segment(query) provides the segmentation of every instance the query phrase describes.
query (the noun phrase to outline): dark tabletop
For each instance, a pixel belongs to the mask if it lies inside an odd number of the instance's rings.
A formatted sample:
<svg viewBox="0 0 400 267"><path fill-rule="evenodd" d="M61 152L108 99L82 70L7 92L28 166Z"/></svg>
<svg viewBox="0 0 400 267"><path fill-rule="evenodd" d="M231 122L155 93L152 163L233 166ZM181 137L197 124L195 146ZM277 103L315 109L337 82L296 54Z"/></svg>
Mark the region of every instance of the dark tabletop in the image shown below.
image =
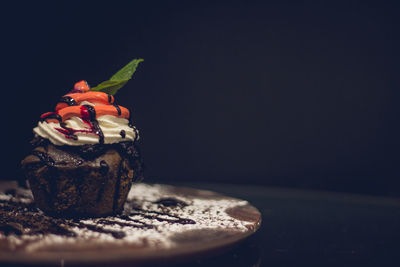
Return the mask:
<svg viewBox="0 0 400 267"><path fill-rule="evenodd" d="M261 228L252 236L238 246L222 255L215 257L182 263L181 265L210 266L400 266L400 199L336 193L252 186L217 184L196 184L190 183L182 185L211 190L247 200L261 211L263 220Z"/></svg>

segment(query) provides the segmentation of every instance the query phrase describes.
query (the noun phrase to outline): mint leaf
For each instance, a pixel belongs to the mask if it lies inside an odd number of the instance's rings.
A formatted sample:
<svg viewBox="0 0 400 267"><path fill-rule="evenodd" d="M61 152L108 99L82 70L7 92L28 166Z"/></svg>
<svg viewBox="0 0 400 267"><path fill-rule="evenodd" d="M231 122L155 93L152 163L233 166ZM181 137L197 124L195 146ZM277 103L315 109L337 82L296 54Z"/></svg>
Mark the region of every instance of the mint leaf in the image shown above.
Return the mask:
<svg viewBox="0 0 400 267"><path fill-rule="evenodd" d="M143 59L134 59L126 65L116 73L108 80L103 82L92 88L91 87L91 91L98 91L107 93L111 95L112 95L116 94L118 90L122 87L131 79L133 74L134 74L139 63L143 61Z"/></svg>
<svg viewBox="0 0 400 267"><path fill-rule="evenodd" d="M134 59L125 66L111 77L110 80L115 81L123 80L127 80L131 79L132 76L136 70L137 67L139 63L143 61L143 59Z"/></svg>
<svg viewBox="0 0 400 267"><path fill-rule="evenodd" d="M98 91L103 92L108 94L113 95L129 81L127 80L115 81L109 80L107 81L105 81L97 85L96 87L92 88L91 87L91 91Z"/></svg>

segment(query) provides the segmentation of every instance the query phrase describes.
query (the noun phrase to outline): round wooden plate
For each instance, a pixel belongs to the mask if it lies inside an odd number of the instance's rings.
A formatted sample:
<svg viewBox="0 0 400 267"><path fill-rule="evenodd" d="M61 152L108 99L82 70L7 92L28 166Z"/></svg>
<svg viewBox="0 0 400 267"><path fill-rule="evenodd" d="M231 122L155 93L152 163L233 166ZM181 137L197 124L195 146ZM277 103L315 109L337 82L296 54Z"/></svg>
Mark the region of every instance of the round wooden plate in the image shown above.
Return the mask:
<svg viewBox="0 0 400 267"><path fill-rule="evenodd" d="M215 255L251 235L261 226L261 213L246 201L233 198L209 191L190 188L156 184L135 184L130 191L123 215L103 218L74 220L48 217L35 207L29 190L17 189L15 184L0 183L0 209L2 216L0 223L0 263L27 264L54 264L66 266L84 264L113 264L124 263L133 264L157 262L172 262L210 255Z"/></svg>

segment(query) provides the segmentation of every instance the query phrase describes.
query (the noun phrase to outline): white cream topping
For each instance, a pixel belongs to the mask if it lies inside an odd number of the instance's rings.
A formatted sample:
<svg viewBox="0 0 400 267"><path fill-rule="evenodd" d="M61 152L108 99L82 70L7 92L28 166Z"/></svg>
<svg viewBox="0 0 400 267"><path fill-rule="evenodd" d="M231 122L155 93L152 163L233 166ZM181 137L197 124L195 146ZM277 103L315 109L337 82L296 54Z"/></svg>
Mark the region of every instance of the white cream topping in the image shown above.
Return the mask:
<svg viewBox="0 0 400 267"><path fill-rule="evenodd" d="M38 123L38 126L33 129L33 132L41 137L50 140L55 145L63 145L76 146L88 144L99 144L99 136L96 134L91 132L91 127L79 117L72 117L69 119L65 120L65 127L71 128L78 131L73 134L77 136L77 140L74 139L62 133L63 129L60 125L60 123L42 121ZM98 124L104 135L104 144L110 144L125 141L132 141L139 138L137 129L134 126L129 128L129 121L124 118L120 118L110 115L105 115L97 117ZM85 101L79 104L82 105L101 105L99 104L93 104ZM121 131L125 131L125 137L121 136ZM88 132L79 132L80 130L86 131Z"/></svg>

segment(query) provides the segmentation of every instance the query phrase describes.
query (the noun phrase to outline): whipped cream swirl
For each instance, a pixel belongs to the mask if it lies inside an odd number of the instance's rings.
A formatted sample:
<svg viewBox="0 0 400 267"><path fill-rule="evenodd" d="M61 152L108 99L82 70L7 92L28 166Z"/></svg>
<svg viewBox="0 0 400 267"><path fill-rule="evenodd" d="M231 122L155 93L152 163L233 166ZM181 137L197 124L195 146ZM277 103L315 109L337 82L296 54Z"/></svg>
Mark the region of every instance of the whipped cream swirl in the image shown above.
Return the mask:
<svg viewBox="0 0 400 267"><path fill-rule="evenodd" d="M129 122L130 112L126 108L114 104L114 98L110 95L100 92L90 92L86 82L82 81L76 84L74 90L63 97L56 107L56 111L43 114L37 126L32 130L35 134L48 140L55 145L60 145L77 146L89 144L111 144L126 141L136 141L139 137L138 130Z"/></svg>
<svg viewBox="0 0 400 267"><path fill-rule="evenodd" d="M138 131L135 126L129 127L129 121L126 119L116 117L108 115L104 115L97 118L99 126L104 136L104 144L110 144L125 141L133 141L139 138ZM38 123L38 126L33 129L34 133L48 140L55 145L63 145L76 146L88 144L98 144L100 136L83 132L76 132L77 140L69 138L55 129L61 129L60 123L43 121ZM83 131L88 130L87 124L79 117L73 117L65 121L66 127Z"/></svg>

